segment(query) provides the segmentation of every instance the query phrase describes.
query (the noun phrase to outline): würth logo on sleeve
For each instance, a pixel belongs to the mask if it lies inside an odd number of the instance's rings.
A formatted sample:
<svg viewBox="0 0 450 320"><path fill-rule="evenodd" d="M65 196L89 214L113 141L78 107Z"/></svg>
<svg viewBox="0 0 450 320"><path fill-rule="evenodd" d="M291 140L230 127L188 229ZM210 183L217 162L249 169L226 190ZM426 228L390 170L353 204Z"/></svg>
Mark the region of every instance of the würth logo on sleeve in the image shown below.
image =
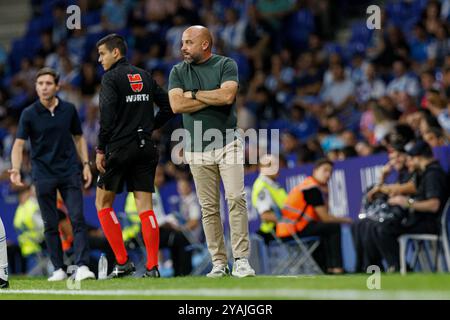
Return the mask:
<svg viewBox="0 0 450 320"><path fill-rule="evenodd" d="M127 74L130 83L131 89L132 87L133 92L141 92L143 88L143 84L142 79L140 74Z"/></svg>

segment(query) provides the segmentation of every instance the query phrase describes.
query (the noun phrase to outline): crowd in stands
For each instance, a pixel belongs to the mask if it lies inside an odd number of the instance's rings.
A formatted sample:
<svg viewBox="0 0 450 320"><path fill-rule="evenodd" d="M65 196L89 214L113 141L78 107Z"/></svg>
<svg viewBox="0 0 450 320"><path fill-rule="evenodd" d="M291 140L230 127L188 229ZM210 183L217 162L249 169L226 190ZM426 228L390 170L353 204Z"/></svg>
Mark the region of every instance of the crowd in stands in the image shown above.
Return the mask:
<svg viewBox="0 0 450 320"><path fill-rule="evenodd" d="M200 24L207 26L213 32L215 53L230 56L239 64L240 92L236 101L239 128L278 128L282 131L281 152L286 160L285 165L290 167L313 161L325 155L334 160L354 156L363 156L384 150L386 134L398 123L417 124L425 118L436 121L420 126L420 135L426 132L434 144L446 144L449 127L446 91L450 83L447 56L447 2L406 1L389 3L382 11L382 30L369 30L360 19L350 25L351 38L343 46L333 41L342 22L337 17L337 8L350 8L348 1L226 0L219 1L179 0L166 1L150 0L54 1L34 0L32 4L32 17L23 38L13 41L11 50L0 61L0 102L2 161L0 168L3 172L8 168L11 146L20 112L36 98L34 90L34 73L44 65L55 68L61 75L61 98L71 101L79 108L90 152L93 159L98 129L98 93L102 74L94 42L107 33L116 32L125 36L130 48L128 57L131 62L151 71L159 84L165 88L171 67L181 60L180 51L181 32L189 25ZM170 132L182 125L179 117L154 137L159 143L166 175L170 180L189 171L186 166L174 166L170 160ZM65 23L67 5L77 3L81 10L81 29L68 30ZM399 22L398 15L407 13L409 22L416 21L414 28L406 29ZM257 167L248 165L248 171L255 171ZM359 18L366 12L361 8Z"/></svg>

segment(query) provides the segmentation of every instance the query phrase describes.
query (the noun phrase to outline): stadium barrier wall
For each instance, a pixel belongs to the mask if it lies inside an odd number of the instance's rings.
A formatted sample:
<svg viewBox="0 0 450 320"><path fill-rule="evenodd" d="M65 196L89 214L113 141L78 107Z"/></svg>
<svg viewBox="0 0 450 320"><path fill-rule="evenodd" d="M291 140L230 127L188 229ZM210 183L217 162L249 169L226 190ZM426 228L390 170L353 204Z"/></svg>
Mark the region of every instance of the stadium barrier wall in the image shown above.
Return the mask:
<svg viewBox="0 0 450 320"><path fill-rule="evenodd" d="M358 219L363 192L370 186L377 182L383 165L388 161L387 154L382 153L373 156L351 158L335 162L334 170L330 183L329 201L331 213L337 216L349 216L355 220ZM0 186L0 211L6 230L8 241L16 242L17 237L13 227L14 214L18 203L17 196L11 189L8 182L2 182ZM281 169L278 181L288 191L312 173L313 164L291 168ZM259 174L253 173L245 175L245 186L247 197L247 203L249 211L249 223L251 232L258 230L260 221L257 212L251 205L251 186ZM170 182L160 189L161 198L166 214L174 210L174 205L178 202L175 182ZM89 225L96 227L100 227L95 206L95 188L84 196L84 205L86 220ZM349 229L346 225L342 230L344 263L347 270L351 270L354 260L353 246ZM434 155L440 162L444 169L448 172L450 167L450 146L434 148ZM118 212L123 211L126 193L118 194L113 208ZM223 221L227 220L227 208L222 187L221 198L221 213ZM224 227L226 234L229 230L228 223L224 223ZM388 180L392 181L396 178L392 174Z"/></svg>

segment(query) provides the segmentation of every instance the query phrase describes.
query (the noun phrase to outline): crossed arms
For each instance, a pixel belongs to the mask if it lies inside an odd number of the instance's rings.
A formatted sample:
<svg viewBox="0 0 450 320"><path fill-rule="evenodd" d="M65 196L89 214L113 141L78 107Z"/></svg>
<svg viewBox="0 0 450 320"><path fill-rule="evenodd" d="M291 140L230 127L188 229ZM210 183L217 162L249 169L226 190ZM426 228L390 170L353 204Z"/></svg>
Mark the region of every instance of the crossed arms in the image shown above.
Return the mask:
<svg viewBox="0 0 450 320"><path fill-rule="evenodd" d="M238 88L238 83L234 81L224 81L219 89L211 90L201 90L196 93L196 99L192 99L192 95L191 91L182 92L184 90L180 88L174 88L169 91L169 99L172 110L175 113L190 113L198 111L210 106L221 106L230 105L234 102Z"/></svg>

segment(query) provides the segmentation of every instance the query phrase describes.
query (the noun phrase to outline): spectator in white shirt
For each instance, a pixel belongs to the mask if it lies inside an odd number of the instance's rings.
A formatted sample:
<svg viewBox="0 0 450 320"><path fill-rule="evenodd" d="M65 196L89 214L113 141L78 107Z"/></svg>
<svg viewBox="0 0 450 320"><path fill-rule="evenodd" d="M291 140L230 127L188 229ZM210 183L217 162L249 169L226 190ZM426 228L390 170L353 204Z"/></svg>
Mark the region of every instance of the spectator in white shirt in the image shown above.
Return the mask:
<svg viewBox="0 0 450 320"><path fill-rule="evenodd" d="M239 18L237 10L232 8L228 8L225 12L225 19L226 23L224 28L221 33L220 36L223 42L225 49L231 51L238 49L242 46L244 39L244 35L246 24L243 20L239 20Z"/></svg>
<svg viewBox="0 0 450 320"><path fill-rule="evenodd" d="M360 85L357 90L357 98L358 102L363 103L367 102L371 99L376 99L380 98L385 95L386 87L383 81L376 77L376 72L374 63L369 63L366 68L365 73L365 77Z"/></svg>
<svg viewBox="0 0 450 320"><path fill-rule="evenodd" d="M329 55L328 62L328 68L325 72L323 76L323 86L327 86L333 82L333 78L334 78L332 70L334 65L339 64L343 65L342 56L338 53L334 52ZM347 77L351 77L351 69L348 67L343 66L344 68L345 76Z"/></svg>
<svg viewBox="0 0 450 320"><path fill-rule="evenodd" d="M447 29L447 25L441 22L436 26L435 36L435 40L428 46L427 50L428 56L430 60L429 62L431 67L439 66L444 64L445 58L450 52L450 43L449 34Z"/></svg>
<svg viewBox="0 0 450 320"><path fill-rule="evenodd" d="M399 92L407 92L411 96L416 97L420 94L419 84L416 78L408 75L405 63L403 60L396 60L393 64L394 79L388 84L387 91L388 95L389 95L396 100L395 97Z"/></svg>
<svg viewBox="0 0 450 320"><path fill-rule="evenodd" d="M166 34L166 41L167 45L166 50L166 55L171 59L178 60L181 56L180 45L183 31L187 28L186 21L185 17L181 15L175 15L172 20L173 26L169 28Z"/></svg>
<svg viewBox="0 0 450 320"><path fill-rule="evenodd" d="M432 99L431 102L427 104L428 109L430 110L432 114L436 117L439 124L445 132L446 136L450 138L450 100L447 104L447 107L445 108L442 107L446 105L445 104L439 103L433 103Z"/></svg>
<svg viewBox="0 0 450 320"><path fill-rule="evenodd" d="M324 87L322 94L322 98L325 102L329 103L334 110L342 110L346 108L352 102L354 98L355 86L348 76L346 76L343 65L338 63L332 66L331 69L333 77L333 80Z"/></svg>

